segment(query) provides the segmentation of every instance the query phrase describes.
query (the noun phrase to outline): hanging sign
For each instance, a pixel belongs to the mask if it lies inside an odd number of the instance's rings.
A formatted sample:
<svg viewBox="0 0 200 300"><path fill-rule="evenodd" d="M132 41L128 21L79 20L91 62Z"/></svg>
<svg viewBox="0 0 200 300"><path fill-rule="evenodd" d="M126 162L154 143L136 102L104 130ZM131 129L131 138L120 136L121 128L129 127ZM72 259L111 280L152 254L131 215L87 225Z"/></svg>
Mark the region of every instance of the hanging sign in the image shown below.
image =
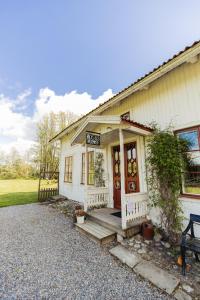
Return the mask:
<svg viewBox="0 0 200 300"><path fill-rule="evenodd" d="M86 132L86 144L91 145L101 146L100 145L100 133L90 132L88 132L90 131Z"/></svg>

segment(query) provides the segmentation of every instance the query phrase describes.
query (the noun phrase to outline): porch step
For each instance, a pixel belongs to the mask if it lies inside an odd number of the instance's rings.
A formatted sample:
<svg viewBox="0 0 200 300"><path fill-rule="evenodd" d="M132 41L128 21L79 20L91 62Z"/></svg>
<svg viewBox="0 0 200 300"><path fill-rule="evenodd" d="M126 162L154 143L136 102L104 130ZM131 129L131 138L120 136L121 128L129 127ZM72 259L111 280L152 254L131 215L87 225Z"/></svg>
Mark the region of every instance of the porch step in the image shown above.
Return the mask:
<svg viewBox="0 0 200 300"><path fill-rule="evenodd" d="M117 233L125 238L129 238L139 233L141 229L141 225L142 223L147 221L148 220L144 217L139 218L126 229L124 231L121 226L121 218L112 215L112 213L119 210L108 208L100 208L102 209L97 209L90 212L87 212L87 219L108 229Z"/></svg>
<svg viewBox="0 0 200 300"><path fill-rule="evenodd" d="M77 230L84 234L97 241L101 244L105 244L110 242L113 241L116 237L116 232L110 230L92 221L88 220L83 223L85 224L78 224L76 223Z"/></svg>

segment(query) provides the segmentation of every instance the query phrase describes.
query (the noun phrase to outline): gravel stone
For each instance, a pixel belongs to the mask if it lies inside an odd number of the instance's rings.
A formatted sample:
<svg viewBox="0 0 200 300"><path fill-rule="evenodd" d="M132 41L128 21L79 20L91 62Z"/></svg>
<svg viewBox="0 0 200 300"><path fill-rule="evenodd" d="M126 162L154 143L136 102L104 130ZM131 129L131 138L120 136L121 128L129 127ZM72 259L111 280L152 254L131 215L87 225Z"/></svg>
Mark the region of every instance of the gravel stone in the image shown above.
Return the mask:
<svg viewBox="0 0 200 300"><path fill-rule="evenodd" d="M138 254L146 254L147 250L146 252L146 249L142 248L143 249L139 249L138 252L137 250Z"/></svg>
<svg viewBox="0 0 200 300"><path fill-rule="evenodd" d="M158 233L154 235L154 241L156 242L160 242L162 238L162 236Z"/></svg>
<svg viewBox="0 0 200 300"><path fill-rule="evenodd" d="M29 204L31 205L14 206L0 209L0 299L28 299L68 299L66 300L75 299L95 299L99 300L108 299L158 299L172 299L146 281L141 279L130 269L123 265L109 254L108 247L101 247L97 244L78 232L74 227L71 218L50 207L37 204Z"/></svg>
<svg viewBox="0 0 200 300"><path fill-rule="evenodd" d="M172 246L167 242L165 242L161 241L161 244L167 249L168 249Z"/></svg>

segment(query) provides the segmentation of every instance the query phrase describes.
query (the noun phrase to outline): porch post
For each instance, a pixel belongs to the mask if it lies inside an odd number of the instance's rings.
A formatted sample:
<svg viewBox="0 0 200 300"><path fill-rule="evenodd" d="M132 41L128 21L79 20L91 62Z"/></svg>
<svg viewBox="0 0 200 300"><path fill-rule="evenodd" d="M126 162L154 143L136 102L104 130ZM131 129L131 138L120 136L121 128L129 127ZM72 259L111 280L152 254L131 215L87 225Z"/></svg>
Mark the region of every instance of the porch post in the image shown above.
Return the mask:
<svg viewBox="0 0 200 300"><path fill-rule="evenodd" d="M84 204L84 211L87 211L87 199L88 201L87 196L88 198L87 191L88 175L88 146L89 145L85 144L85 189Z"/></svg>
<svg viewBox="0 0 200 300"><path fill-rule="evenodd" d="M125 196L125 172L124 155L124 140L123 131L120 127L119 131L120 149L120 164L121 182L121 205L122 223L122 229L126 229L126 213Z"/></svg>

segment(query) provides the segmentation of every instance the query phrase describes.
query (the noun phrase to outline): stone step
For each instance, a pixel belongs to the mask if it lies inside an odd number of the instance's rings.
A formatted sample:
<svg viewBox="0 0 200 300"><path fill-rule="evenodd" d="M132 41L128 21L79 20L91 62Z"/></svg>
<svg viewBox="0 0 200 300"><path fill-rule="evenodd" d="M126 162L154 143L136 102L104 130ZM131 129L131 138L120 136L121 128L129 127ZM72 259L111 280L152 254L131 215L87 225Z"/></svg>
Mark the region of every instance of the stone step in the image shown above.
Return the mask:
<svg viewBox="0 0 200 300"><path fill-rule="evenodd" d="M110 230L92 221L88 220L83 223L85 224L77 224L76 222L76 228L82 233L83 233L96 241L100 242L101 244L105 244L110 242L114 240L116 237L116 232Z"/></svg>
<svg viewBox="0 0 200 300"><path fill-rule="evenodd" d="M124 247L120 245L117 246L109 250L110 253L117 258L123 263L124 263L130 267L132 268L136 266L141 260L139 257L132 253L127 249Z"/></svg>
<svg viewBox="0 0 200 300"><path fill-rule="evenodd" d="M67 200L68 199L64 196L60 195L53 195L55 196L50 196L49 199L51 201L55 201L55 202L63 200Z"/></svg>
<svg viewBox="0 0 200 300"><path fill-rule="evenodd" d="M179 283L179 279L172 275L168 272L154 265L153 263L145 261L142 261L134 267L134 271L140 275L141 276L148 280L156 286L161 289L165 291L169 294L172 294L175 289L178 285Z"/></svg>
<svg viewBox="0 0 200 300"><path fill-rule="evenodd" d="M187 294L183 291L179 289L175 292L174 297L175 299L180 300L192 300L192 297L191 296Z"/></svg>

